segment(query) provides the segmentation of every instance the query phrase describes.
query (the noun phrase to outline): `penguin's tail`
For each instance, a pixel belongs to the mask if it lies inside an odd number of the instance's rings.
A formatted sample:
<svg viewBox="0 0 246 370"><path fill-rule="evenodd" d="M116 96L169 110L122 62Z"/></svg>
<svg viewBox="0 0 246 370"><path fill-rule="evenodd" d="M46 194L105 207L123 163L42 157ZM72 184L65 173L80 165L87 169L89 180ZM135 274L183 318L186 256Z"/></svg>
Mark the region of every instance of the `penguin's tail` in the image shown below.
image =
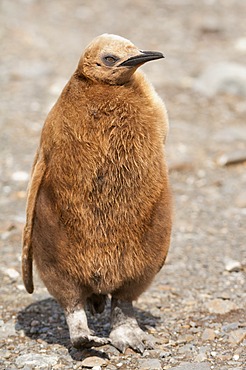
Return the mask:
<svg viewBox="0 0 246 370"><path fill-rule="evenodd" d="M33 279L33 253L31 244L30 231L28 227L26 226L24 230L23 237L22 261L22 277L24 285L28 293L32 294L34 290Z"/></svg>

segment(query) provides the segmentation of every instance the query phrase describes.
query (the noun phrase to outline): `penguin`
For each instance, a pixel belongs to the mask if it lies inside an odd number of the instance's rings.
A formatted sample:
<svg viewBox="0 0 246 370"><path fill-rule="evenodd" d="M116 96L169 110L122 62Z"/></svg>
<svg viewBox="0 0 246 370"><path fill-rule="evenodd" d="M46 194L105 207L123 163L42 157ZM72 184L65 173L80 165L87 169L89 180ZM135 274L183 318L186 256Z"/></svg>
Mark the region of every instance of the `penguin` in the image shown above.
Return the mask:
<svg viewBox="0 0 246 370"><path fill-rule="evenodd" d="M26 220L23 234L22 267L23 281L28 294L34 291L32 272L33 259L41 279L50 293L64 309L72 346L77 348L97 347L110 343L123 352L129 347L140 353L153 346L150 336L140 328L134 314L133 303L148 287L164 263L169 249L172 223L172 199L164 148L168 129L168 118L165 105L145 76L138 68L146 62L163 58L163 53L139 50L131 41L117 35L103 34L94 39L86 48L79 61L77 68L48 115L43 127L39 146L35 157L28 189ZM102 313L107 299L111 299L111 331L108 338L96 336L88 327L86 310L89 306L92 313Z"/></svg>

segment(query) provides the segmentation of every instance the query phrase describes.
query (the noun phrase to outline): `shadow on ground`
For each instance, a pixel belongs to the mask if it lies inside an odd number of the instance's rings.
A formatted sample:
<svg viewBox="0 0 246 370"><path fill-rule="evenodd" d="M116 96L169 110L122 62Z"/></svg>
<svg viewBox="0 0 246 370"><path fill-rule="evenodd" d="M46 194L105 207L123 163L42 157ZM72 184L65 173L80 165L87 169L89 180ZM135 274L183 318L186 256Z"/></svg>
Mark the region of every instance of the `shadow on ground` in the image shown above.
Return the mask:
<svg viewBox="0 0 246 370"><path fill-rule="evenodd" d="M77 350L71 346L68 328L63 310L59 304L53 298L48 298L31 304L19 312L17 317L16 328L17 331L23 330L26 336L34 340L40 339L49 344L58 344L67 348L69 353L74 360L78 360L80 361L87 357L96 356L103 358L108 358L107 354L103 351L92 349L85 349ZM87 310L88 323L89 327L99 336L108 337L110 332L110 300L108 300L105 310L102 314L93 316ZM153 315L149 312L137 309L135 309L136 314L140 327L145 331L147 326L155 327L160 318Z"/></svg>

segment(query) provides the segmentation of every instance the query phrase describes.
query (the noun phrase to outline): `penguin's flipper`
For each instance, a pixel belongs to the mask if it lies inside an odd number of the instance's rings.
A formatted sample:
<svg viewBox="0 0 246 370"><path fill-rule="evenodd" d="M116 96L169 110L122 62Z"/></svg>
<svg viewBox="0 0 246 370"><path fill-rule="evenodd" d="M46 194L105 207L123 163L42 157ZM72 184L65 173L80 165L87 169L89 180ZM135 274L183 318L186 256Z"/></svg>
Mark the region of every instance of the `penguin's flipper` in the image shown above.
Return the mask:
<svg viewBox="0 0 246 370"><path fill-rule="evenodd" d="M28 190L27 207L26 222L23 233L22 263L22 276L24 285L28 293L33 293L34 288L33 283L32 262L33 258L32 243L31 236L32 238L32 231L34 215L36 202L38 191L42 181L43 176L45 172L46 167L44 159L41 151L38 151L36 155L35 160L33 166L32 175Z"/></svg>

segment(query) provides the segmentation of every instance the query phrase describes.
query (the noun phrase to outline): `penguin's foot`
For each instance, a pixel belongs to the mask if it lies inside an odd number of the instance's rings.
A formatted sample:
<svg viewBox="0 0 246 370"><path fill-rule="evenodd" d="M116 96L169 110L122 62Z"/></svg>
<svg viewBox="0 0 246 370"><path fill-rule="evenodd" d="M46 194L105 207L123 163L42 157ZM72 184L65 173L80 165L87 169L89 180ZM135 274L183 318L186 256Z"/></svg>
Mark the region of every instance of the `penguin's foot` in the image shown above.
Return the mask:
<svg viewBox="0 0 246 370"><path fill-rule="evenodd" d="M117 348L120 352L124 353L128 347L132 348L136 352L143 354L145 349L153 349L153 342L149 336L137 325L133 325L128 323L119 326L111 331L110 336L111 341L113 346Z"/></svg>
<svg viewBox="0 0 246 370"><path fill-rule="evenodd" d="M98 337L94 335L85 333L80 333L80 335L75 337L71 337L71 342L73 346L74 347L78 349L84 348L99 347L111 343L111 340L108 338Z"/></svg>
<svg viewBox="0 0 246 370"><path fill-rule="evenodd" d="M111 343L111 340L108 338L104 338L98 337L93 334L88 327L86 314L84 309L81 308L66 314L66 318L69 329L70 337L71 342L74 347L81 349L82 347L86 348L103 346L103 345Z"/></svg>
<svg viewBox="0 0 246 370"><path fill-rule="evenodd" d="M111 321L111 325L112 329L110 334L110 338L114 346L119 350L124 353L128 347L132 348L133 350L142 354L145 349L153 349L154 342L153 338L145 333L139 326L133 312L132 302L128 302L119 300L112 298Z"/></svg>

